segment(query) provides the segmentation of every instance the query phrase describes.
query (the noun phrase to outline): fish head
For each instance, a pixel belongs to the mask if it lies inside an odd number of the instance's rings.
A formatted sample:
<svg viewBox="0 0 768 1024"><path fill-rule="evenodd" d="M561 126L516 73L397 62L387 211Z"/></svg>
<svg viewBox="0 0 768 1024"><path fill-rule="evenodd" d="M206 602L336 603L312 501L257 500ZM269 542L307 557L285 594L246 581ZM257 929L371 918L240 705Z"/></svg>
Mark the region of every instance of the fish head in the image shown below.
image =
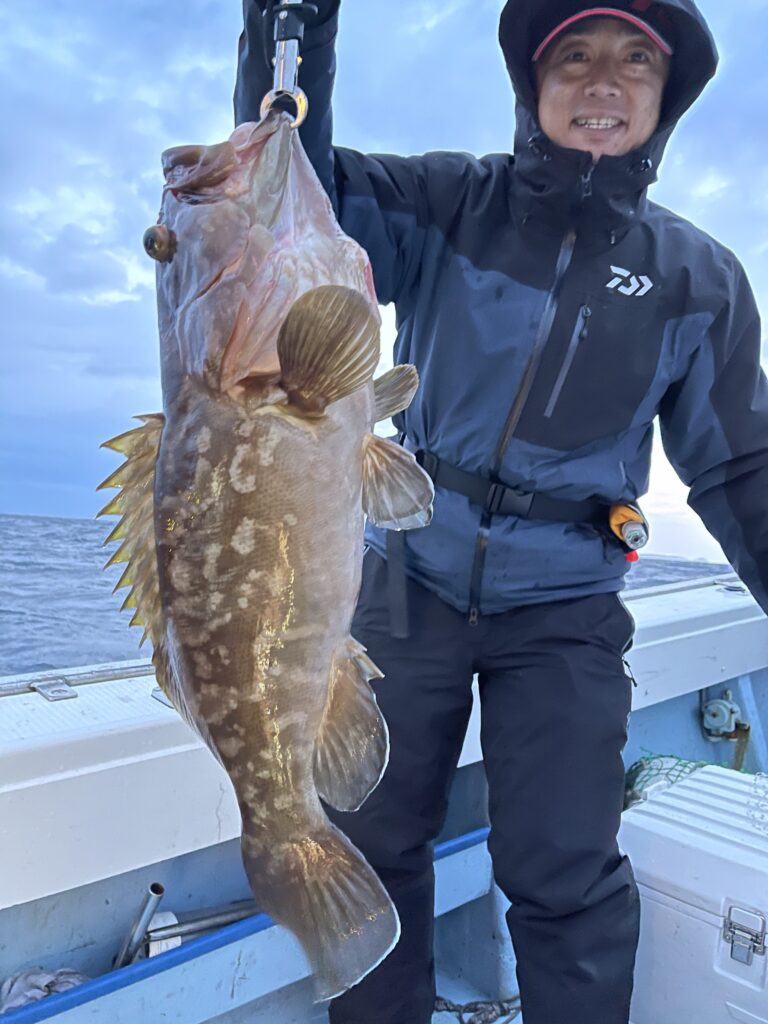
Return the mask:
<svg viewBox="0 0 768 1024"><path fill-rule="evenodd" d="M244 378L274 380L279 376L277 341L279 329L295 299L310 289L326 283L346 284L372 293L370 268L363 250L340 232L327 197L310 166L288 115L274 112L261 122L240 125L226 142L210 146L178 146L166 151L162 158L165 181L159 221L144 234L144 249L157 263L157 290L164 391L166 399L189 377L201 379L208 388L232 393Z"/></svg>

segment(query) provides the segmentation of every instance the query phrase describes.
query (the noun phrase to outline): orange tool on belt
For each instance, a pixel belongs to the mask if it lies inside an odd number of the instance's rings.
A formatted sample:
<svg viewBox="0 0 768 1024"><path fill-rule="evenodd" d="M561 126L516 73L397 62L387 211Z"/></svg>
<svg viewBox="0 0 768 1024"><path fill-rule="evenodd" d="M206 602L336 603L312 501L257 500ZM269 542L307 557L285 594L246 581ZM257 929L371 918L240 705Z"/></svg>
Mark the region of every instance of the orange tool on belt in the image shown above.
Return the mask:
<svg viewBox="0 0 768 1024"><path fill-rule="evenodd" d="M614 534L628 550L626 557L628 561L634 562L639 559L638 550L646 545L649 539L649 530L647 521L637 504L612 505L609 511L609 527Z"/></svg>

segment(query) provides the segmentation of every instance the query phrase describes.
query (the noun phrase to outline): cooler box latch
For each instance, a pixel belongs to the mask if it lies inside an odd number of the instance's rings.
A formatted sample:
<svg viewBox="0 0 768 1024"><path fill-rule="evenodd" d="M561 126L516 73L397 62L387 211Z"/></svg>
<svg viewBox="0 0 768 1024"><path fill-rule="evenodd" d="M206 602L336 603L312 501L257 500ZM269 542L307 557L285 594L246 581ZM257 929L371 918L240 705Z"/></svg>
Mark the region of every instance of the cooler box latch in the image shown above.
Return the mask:
<svg viewBox="0 0 768 1024"><path fill-rule="evenodd" d="M752 964L755 955L766 955L766 919L764 915L732 906L725 921L723 937L731 945L731 958L748 966Z"/></svg>

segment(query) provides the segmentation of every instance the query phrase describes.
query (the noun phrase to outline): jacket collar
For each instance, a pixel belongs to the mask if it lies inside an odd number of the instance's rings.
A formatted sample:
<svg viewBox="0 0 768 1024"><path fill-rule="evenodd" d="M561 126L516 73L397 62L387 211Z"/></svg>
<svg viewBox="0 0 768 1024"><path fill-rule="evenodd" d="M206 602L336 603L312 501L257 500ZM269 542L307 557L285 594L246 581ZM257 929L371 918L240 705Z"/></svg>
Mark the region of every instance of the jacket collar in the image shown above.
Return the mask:
<svg viewBox="0 0 768 1024"><path fill-rule="evenodd" d="M620 157L604 157L594 164L590 153L559 146L545 136L534 117L522 105L518 104L515 146L515 185L517 206L526 222L531 221L547 230L560 233L571 227L582 237L615 244L645 211L647 189L657 178L657 168L669 133L657 133L647 145Z"/></svg>

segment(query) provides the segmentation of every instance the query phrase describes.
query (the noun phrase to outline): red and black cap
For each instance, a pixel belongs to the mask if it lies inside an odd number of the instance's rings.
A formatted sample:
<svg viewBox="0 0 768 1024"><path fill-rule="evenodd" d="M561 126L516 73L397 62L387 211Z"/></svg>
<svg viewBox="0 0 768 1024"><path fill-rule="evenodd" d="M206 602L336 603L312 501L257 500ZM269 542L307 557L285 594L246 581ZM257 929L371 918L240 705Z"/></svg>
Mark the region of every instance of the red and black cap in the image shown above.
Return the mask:
<svg viewBox="0 0 768 1024"><path fill-rule="evenodd" d="M534 55L540 55L558 34L585 17L594 17L597 10L607 11L606 16L621 17L674 51L662 109L662 127L670 127L699 95L717 67L717 51L709 29L694 0L609 0L599 5L588 0L506 0L499 23L499 39L519 103L535 118L537 101Z"/></svg>
<svg viewBox="0 0 768 1024"><path fill-rule="evenodd" d="M559 21L544 35L531 56L533 62L538 61L550 44L565 31L570 29L582 20L597 17L613 17L621 20L643 32L662 52L671 57L674 52L674 28L664 9L652 0L629 0L625 3L611 3L599 6L586 6Z"/></svg>

